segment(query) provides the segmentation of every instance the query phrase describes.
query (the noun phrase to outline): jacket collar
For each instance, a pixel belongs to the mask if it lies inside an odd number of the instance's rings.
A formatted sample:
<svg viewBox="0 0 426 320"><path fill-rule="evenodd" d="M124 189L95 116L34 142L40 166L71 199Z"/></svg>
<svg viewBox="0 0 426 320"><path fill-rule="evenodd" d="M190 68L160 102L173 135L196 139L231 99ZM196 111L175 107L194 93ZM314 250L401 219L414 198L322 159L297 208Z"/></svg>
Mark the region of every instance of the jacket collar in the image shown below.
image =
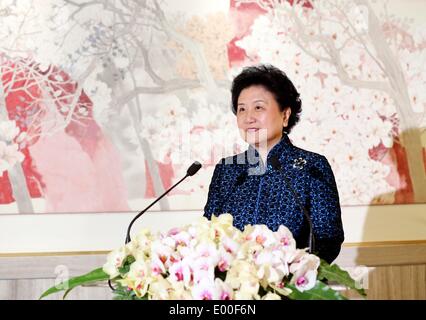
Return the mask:
<svg viewBox="0 0 426 320"><path fill-rule="evenodd" d="M268 152L267 159L268 168L266 170L270 170L272 169L269 161L271 157L275 156L282 161L284 157L292 151L293 145L290 140L287 134L283 134L281 140ZM265 165L258 152L251 144L246 152L249 170L251 170L260 174L265 173Z"/></svg>

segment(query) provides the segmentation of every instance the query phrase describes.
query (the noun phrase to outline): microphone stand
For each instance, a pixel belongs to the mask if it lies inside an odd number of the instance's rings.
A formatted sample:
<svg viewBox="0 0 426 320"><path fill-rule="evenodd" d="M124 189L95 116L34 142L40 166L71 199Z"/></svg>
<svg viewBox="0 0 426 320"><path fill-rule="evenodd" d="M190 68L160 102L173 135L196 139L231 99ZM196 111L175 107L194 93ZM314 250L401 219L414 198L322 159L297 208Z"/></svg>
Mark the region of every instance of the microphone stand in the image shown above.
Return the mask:
<svg viewBox="0 0 426 320"><path fill-rule="evenodd" d="M137 219L154 205L160 200L173 189L185 179L190 175L186 174L184 177L167 190L159 197L147 207L134 217L132 221L130 223L128 227L126 235L125 244L129 243L131 240L130 233L132 226Z"/></svg>
<svg viewBox="0 0 426 320"><path fill-rule="evenodd" d="M136 220L149 209L155 204L172 190L184 180L188 177L193 175L199 171L199 169L203 166L197 161L195 161L188 169L186 175L171 187L168 189L159 197L147 207L137 214L132 220L129 225L126 233L125 244L127 244L131 241L130 232L133 225ZM109 287L114 291L116 289L112 286L110 278L108 282Z"/></svg>

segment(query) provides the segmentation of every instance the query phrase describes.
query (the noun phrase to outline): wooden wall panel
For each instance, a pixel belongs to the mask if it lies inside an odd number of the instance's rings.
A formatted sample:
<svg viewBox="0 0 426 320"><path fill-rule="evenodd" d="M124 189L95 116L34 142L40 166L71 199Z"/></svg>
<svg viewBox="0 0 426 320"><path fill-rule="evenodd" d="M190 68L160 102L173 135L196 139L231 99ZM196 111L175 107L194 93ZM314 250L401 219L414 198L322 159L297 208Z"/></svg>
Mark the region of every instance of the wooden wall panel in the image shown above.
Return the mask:
<svg viewBox="0 0 426 320"><path fill-rule="evenodd" d="M55 279L21 279L19 280L0 280L0 300L37 300L43 292L55 284ZM110 289L106 285L104 286L79 287L70 292L66 299L77 300L99 300L112 299L112 294ZM58 293L44 298L47 300L58 300L62 299L63 293Z"/></svg>
<svg viewBox="0 0 426 320"><path fill-rule="evenodd" d="M389 266L377 267L369 274L368 293L368 299L392 299L415 299L426 300L426 265L408 265L402 266Z"/></svg>
<svg viewBox="0 0 426 320"><path fill-rule="evenodd" d="M360 279L360 283L367 291L368 299L417 299L426 300L426 241L375 243L345 245L335 262L355 274L364 273L368 276ZM106 252L98 252L96 253L86 253L66 254L62 253L45 255L0 255L0 299L38 299L41 293L56 283L58 277L81 275L105 263ZM110 290L106 283L100 286L78 288L71 292L67 299L112 299ZM344 292L352 299L359 299L359 296L351 292ZM61 294L49 296L49 299L61 299Z"/></svg>

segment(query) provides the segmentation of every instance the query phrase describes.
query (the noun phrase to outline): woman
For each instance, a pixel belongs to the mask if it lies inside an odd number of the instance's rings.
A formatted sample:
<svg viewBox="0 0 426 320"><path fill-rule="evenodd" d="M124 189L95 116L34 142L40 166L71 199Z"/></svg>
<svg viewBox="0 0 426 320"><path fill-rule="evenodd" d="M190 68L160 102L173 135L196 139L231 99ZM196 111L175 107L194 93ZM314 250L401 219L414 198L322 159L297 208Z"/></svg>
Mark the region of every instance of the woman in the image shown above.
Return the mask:
<svg viewBox="0 0 426 320"><path fill-rule="evenodd" d="M292 233L299 248L310 247L314 253L330 263L338 256L344 237L338 193L332 169L324 156L298 148L291 143L287 135L298 121L301 110L301 102L299 94L284 72L270 65L246 67L234 80L232 86L232 109L237 118L237 123L242 137L250 146L244 153L223 159L216 165L211 182L204 215L209 219L214 214L231 213L236 227L243 230L245 225L264 224L274 231L281 225L288 227ZM313 242L309 235L312 226Z"/></svg>

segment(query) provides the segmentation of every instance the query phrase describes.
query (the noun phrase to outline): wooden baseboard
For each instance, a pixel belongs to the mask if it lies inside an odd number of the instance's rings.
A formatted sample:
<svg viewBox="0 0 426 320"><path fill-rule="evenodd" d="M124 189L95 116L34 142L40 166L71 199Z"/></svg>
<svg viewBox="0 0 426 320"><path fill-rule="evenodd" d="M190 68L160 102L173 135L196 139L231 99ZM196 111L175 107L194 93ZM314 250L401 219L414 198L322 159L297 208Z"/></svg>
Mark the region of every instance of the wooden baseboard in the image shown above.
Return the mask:
<svg viewBox="0 0 426 320"><path fill-rule="evenodd" d="M340 254L335 263L348 270L367 270L367 275L362 284L367 291L368 299L426 299L426 241L375 243L357 245L353 244L343 246ZM104 264L107 252L58 252L54 253L32 254L27 255L21 254L15 255L9 254L0 256L0 287L8 288L12 291L3 294L5 298L18 299L29 296L28 290L34 290L39 284L46 288L50 282L51 286L58 277L66 275L70 277L86 273ZM98 289L100 299L104 294L106 299L110 298L109 292ZM84 299L88 294L76 292L75 299ZM345 292L351 299L359 299L359 296L350 292ZM40 290L30 294L34 295L40 294Z"/></svg>

